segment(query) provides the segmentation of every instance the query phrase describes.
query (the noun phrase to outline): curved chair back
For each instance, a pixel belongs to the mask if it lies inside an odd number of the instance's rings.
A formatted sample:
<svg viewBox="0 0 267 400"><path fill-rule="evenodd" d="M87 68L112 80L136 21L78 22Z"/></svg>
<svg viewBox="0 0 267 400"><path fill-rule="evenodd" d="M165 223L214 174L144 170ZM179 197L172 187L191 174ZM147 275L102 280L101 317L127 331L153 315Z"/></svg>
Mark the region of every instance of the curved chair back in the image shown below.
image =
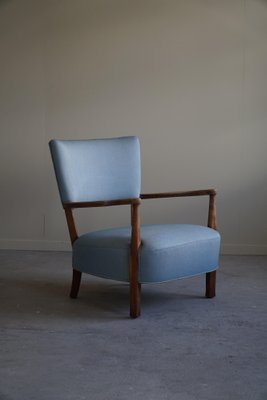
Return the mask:
<svg viewBox="0 0 267 400"><path fill-rule="evenodd" d="M140 198L141 173L140 158L140 148L139 139L133 136L125 137L106 139L78 140L51 140L49 144L62 203L81 202Z"/></svg>

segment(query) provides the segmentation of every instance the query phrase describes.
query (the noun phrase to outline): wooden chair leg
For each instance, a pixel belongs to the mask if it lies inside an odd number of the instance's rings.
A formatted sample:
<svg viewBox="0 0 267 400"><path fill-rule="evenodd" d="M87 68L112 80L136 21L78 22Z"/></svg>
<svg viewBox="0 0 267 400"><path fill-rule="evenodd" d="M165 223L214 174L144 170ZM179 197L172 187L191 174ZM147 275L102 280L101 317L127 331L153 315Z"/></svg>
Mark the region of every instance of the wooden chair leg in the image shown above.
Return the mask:
<svg viewBox="0 0 267 400"><path fill-rule="evenodd" d="M206 297L208 298L212 298L216 296L216 271L211 271L213 272L206 273Z"/></svg>
<svg viewBox="0 0 267 400"><path fill-rule="evenodd" d="M139 283L136 285L130 285L130 316L131 318L135 318L139 317L141 313L140 308L141 289L141 284Z"/></svg>
<svg viewBox="0 0 267 400"><path fill-rule="evenodd" d="M73 269L73 273L72 284L70 293L70 297L73 298L77 298L78 293L79 291L81 279L82 273L80 271Z"/></svg>
<svg viewBox="0 0 267 400"><path fill-rule="evenodd" d="M130 261L129 270L130 292L130 318L137 318L140 314L140 303L141 285L139 282L139 248L141 243L140 234L140 220L139 203L137 204L132 204L131 209L131 244Z"/></svg>

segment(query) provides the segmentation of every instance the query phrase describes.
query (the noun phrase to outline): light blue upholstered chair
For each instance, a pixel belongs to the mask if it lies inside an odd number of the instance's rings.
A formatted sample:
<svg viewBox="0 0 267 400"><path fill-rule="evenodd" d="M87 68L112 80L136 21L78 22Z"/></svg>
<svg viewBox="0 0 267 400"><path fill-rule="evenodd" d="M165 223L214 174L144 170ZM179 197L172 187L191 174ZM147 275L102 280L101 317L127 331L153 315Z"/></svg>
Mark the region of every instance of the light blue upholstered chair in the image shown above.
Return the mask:
<svg viewBox="0 0 267 400"><path fill-rule="evenodd" d="M82 272L101 277L130 283L130 314L134 319L140 315L140 304L141 284L168 281L189 277L206 273L206 297L210 298L215 296L216 272L218 265L220 242L220 235L216 230L215 189L180 192L140 194L141 173L140 166L140 145L137 137L121 137L121 138L86 140L53 140L49 143L62 204L65 211L71 240L73 248L73 277L70 297L76 298L79 290ZM140 225L139 209L143 199L150 199L209 195L208 227L187 224ZM87 233L78 237L74 221L72 210L76 208L124 205L131 205L131 223L129 227L109 229Z"/></svg>

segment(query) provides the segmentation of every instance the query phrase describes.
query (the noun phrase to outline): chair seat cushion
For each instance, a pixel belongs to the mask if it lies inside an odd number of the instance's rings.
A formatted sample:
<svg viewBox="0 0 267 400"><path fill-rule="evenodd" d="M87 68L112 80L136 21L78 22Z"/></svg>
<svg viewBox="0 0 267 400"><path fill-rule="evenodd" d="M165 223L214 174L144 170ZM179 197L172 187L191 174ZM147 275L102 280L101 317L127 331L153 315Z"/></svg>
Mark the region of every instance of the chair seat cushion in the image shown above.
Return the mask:
<svg viewBox="0 0 267 400"><path fill-rule="evenodd" d="M140 264L139 279L140 283L153 283L179 279L213 271L218 268L218 263L220 244L220 236L217 231L203 226L184 224L167 224L163 225L141 225L141 246L139 252L139 260ZM73 268L97 276L122 281L129 282L129 271L131 227L109 229L88 233L81 236L73 243Z"/></svg>

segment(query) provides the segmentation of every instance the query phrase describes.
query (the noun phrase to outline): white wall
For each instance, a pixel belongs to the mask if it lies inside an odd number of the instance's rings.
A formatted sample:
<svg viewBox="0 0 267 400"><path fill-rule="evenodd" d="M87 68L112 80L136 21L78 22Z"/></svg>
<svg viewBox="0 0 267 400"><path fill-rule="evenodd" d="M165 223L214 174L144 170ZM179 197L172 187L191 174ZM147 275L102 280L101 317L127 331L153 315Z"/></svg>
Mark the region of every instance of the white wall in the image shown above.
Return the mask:
<svg viewBox="0 0 267 400"><path fill-rule="evenodd" d="M0 166L1 176L0 247L23 249L69 249L67 230L57 191L47 144L51 138L95 138L125 135L139 135L142 144L143 192L179 190L212 187L218 188L218 219L223 241L223 252L241 254L267 254L266 206L267 202L266 168L267 155L267 2L262 0L115 0L0 0ZM143 205L142 217L144 223L175 222L206 223L207 198L185 199L151 201ZM127 207L104 209L77 212L81 231L128 223L129 211Z"/></svg>

